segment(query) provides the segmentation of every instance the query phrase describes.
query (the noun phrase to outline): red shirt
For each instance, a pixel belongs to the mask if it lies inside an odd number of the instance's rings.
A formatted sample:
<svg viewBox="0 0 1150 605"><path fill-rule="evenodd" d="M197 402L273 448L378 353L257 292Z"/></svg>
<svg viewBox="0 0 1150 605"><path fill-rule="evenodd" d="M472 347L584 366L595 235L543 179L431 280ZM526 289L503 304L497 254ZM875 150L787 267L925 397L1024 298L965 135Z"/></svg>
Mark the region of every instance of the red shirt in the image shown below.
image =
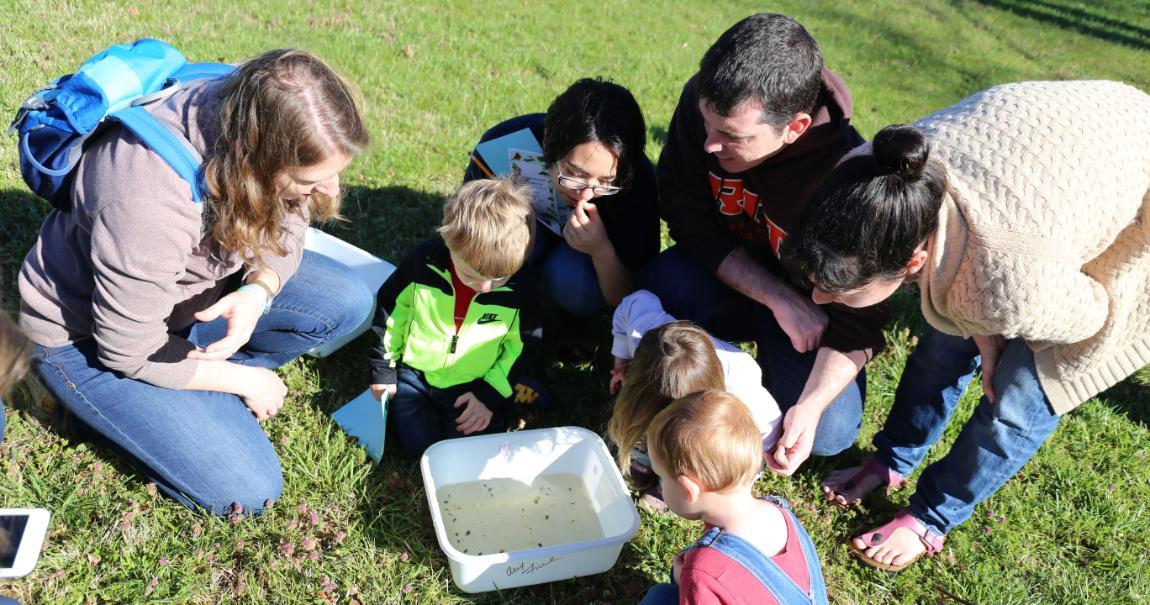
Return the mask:
<svg viewBox="0 0 1150 605"><path fill-rule="evenodd" d="M471 302L477 293L461 281L457 274L454 264L449 262L450 270L455 296L454 320L456 333L458 333L466 316L467 311Z"/></svg>
<svg viewBox="0 0 1150 605"><path fill-rule="evenodd" d="M698 604L733 605L778 605L778 600L751 572L734 560L710 547L694 548L686 554L680 574L680 603L694 605ZM769 558L804 592L810 592L810 580L798 533L790 516L780 509L786 521L787 538L784 550Z"/></svg>

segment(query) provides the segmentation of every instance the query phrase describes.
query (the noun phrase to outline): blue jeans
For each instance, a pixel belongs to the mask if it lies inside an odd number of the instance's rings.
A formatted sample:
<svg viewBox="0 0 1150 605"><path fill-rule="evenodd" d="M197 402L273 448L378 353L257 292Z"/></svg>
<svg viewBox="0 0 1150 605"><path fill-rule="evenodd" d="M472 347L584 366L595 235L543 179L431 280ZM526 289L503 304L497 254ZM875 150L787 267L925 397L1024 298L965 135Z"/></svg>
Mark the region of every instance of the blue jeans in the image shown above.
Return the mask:
<svg viewBox="0 0 1150 605"><path fill-rule="evenodd" d="M389 402L388 416L394 427L394 432L402 453L411 456L420 456L427 447L440 440L466 436L457 430L456 421L465 408L454 408L456 399L470 390L470 383L442 389L430 386L419 371L402 366L398 372L396 396ZM472 435L506 431L505 401L482 401L494 413L487 428Z"/></svg>
<svg viewBox="0 0 1150 605"><path fill-rule="evenodd" d="M538 269L543 284L551 299L564 310L578 317L592 317L601 311L606 305L593 264L589 255L575 250L568 245L565 240L544 227L538 226L535 247L532 253L532 262Z"/></svg>
<svg viewBox="0 0 1150 605"><path fill-rule="evenodd" d="M1008 341L992 377L997 400L996 404L983 396L948 453L923 471L908 505L909 512L934 531L945 534L971 517L974 507L994 494L1029 461L1057 426L1060 417L1054 413L1038 379L1032 351L1022 339ZM925 457L929 448L940 438L979 362L978 351L973 340L947 335L928 327L906 363L889 416L882 430L875 435L876 459L904 477L909 475Z"/></svg>
<svg viewBox="0 0 1150 605"><path fill-rule="evenodd" d="M640 287L649 290L659 297L668 313L677 318L694 321L720 339L731 341L755 341L758 348L757 360L763 371L765 385L776 400L784 414L797 403L815 362L817 351L797 353L769 309L733 290L675 246L661 253L649 264L640 279ZM822 456L834 455L852 446L860 430L866 384L865 369L826 408L816 430L812 454Z"/></svg>
<svg viewBox="0 0 1150 605"><path fill-rule="evenodd" d="M276 453L261 426L238 396L223 392L167 389L131 379L102 367L94 339L88 338L62 347L35 347L33 366L71 420L90 430L155 482L162 491L187 506L223 515L233 503L242 504L246 512L257 513L265 507L265 501L278 499L284 482ZM360 325L372 308L373 295L357 275L342 264L306 251L299 272L286 282L268 314L260 319L248 343L230 359L236 363L272 369ZM225 319L193 325L186 336L200 347L214 342L226 332Z"/></svg>

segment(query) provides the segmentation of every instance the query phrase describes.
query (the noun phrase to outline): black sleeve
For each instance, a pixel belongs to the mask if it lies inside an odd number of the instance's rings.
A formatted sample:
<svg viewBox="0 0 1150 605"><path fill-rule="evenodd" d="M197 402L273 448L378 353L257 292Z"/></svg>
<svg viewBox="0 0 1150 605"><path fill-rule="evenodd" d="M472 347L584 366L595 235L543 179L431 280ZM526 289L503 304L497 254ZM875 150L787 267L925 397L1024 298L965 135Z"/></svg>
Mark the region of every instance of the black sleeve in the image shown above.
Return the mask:
<svg viewBox="0 0 1150 605"><path fill-rule="evenodd" d="M891 321L892 317L888 303L884 302L870 307L853 308L838 304L829 304L822 307L828 316L829 323L820 345L842 352L848 352L871 348L876 356L885 346L884 327Z"/></svg>
<svg viewBox="0 0 1150 605"><path fill-rule="evenodd" d="M601 204L611 204L612 211L604 215L604 222L610 239L620 260L636 279L648 262L658 254L661 246L659 212L659 200L654 169L649 160L643 156L637 168L631 188L617 197L621 199L609 199Z"/></svg>
<svg viewBox="0 0 1150 605"><path fill-rule="evenodd" d="M515 385L521 377L536 377L541 372L540 359L542 344L542 319L537 272L531 264L520 271L520 282L516 288L520 301L520 337L523 344L523 351L513 365L508 377L511 384Z"/></svg>

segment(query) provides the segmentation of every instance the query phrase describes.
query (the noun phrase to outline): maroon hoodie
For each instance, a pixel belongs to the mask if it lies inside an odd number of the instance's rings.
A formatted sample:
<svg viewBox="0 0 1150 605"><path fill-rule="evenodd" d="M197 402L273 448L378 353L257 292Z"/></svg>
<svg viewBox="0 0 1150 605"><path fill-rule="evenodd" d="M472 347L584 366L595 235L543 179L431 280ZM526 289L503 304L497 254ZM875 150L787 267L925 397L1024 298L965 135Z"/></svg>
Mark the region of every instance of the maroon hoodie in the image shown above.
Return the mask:
<svg viewBox="0 0 1150 605"><path fill-rule="evenodd" d="M697 75L686 83L669 127L668 138L658 164L661 216L667 222L672 239L691 257L713 272L730 253L741 245L766 268L787 283L792 283L778 258L780 244L794 228L807 201L845 153L865 141L850 124L852 100L844 81L828 69L822 71L823 82L809 128L799 139L746 173L727 173L712 154L702 151L706 137L703 119L698 107ZM856 310L832 303L823 307L832 319L821 345L845 352L883 345L882 327L890 317L885 305Z"/></svg>

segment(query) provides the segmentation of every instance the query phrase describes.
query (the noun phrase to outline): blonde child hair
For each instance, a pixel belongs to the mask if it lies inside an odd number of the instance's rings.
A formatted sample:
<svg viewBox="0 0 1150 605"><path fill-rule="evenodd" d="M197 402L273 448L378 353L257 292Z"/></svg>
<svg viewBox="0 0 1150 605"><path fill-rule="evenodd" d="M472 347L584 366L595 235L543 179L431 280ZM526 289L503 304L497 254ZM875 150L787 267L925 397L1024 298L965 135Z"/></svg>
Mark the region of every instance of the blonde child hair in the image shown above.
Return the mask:
<svg viewBox="0 0 1150 605"><path fill-rule="evenodd" d="M531 252L535 226L531 188L524 182L509 175L495 179L482 179L465 183L444 205L442 225L437 229L448 248L460 256L472 269L489 278L498 278L513 275L523 266Z"/></svg>
<svg viewBox="0 0 1150 605"><path fill-rule="evenodd" d="M0 310L0 397L6 396L14 385L25 375L28 369L32 347L31 343L4 311Z"/></svg>
<svg viewBox="0 0 1150 605"><path fill-rule="evenodd" d="M683 320L676 320L663 325L644 334L627 369L608 427L608 435L617 448L617 462L625 474L629 474L632 447L643 442L651 422L661 410L676 399L698 391L725 388L722 367L708 333L696 324Z"/></svg>
<svg viewBox="0 0 1150 605"><path fill-rule="evenodd" d="M720 491L751 483L760 470L762 462L761 436L748 408L737 396L721 390L709 390L677 399L654 417L647 433L647 446L649 454L660 461L672 476L689 476L709 491Z"/></svg>

